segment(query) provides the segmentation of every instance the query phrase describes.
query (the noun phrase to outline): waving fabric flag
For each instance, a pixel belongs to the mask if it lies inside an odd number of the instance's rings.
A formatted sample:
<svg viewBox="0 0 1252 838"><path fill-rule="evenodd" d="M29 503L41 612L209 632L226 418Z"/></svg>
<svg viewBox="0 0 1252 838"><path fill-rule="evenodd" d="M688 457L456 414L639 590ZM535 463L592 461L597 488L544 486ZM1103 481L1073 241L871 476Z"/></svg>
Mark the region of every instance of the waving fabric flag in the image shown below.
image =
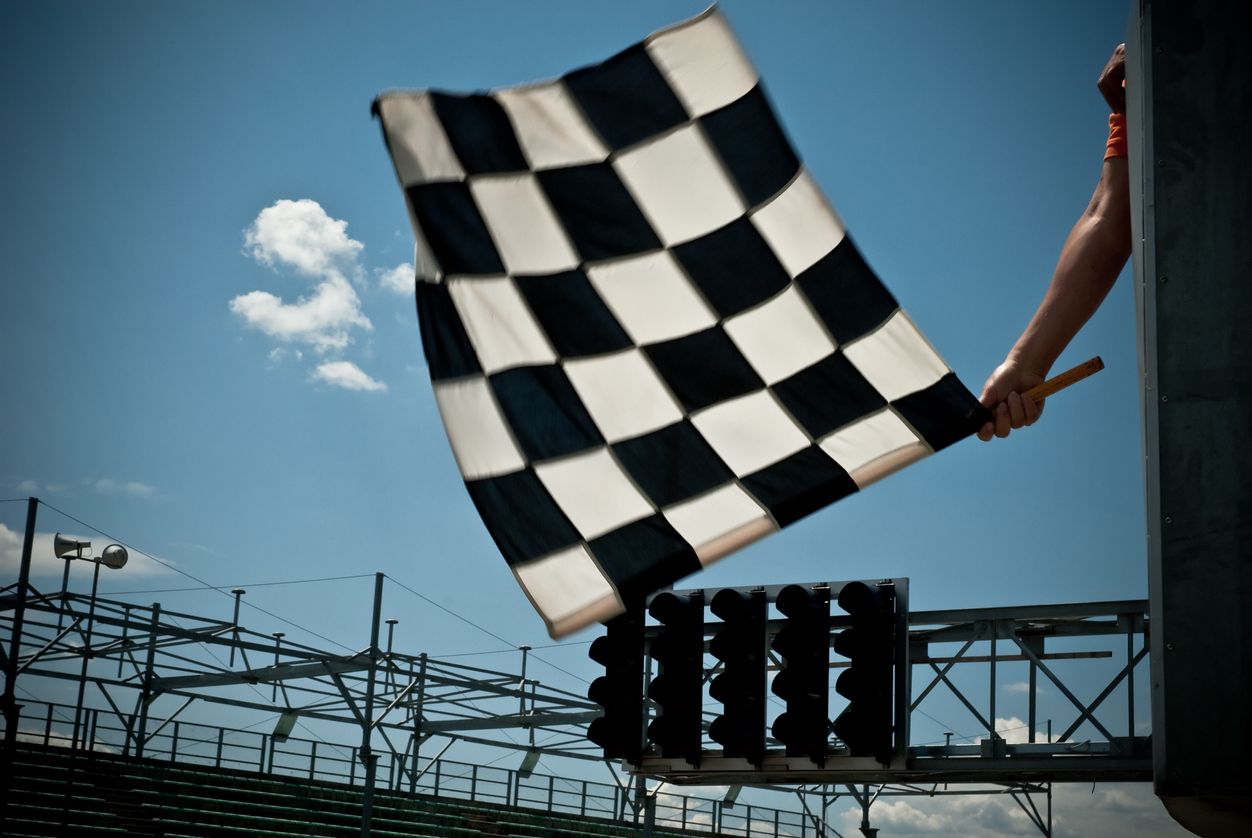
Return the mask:
<svg viewBox="0 0 1252 838"><path fill-rule="evenodd" d="M434 91L386 93L374 103L408 205L417 242L416 306L435 396L466 487L502 554L554 637L609 618L648 594L975 431L985 413L870 269L786 139L753 69L718 10L712 8L600 63L547 82L468 96Z"/></svg>

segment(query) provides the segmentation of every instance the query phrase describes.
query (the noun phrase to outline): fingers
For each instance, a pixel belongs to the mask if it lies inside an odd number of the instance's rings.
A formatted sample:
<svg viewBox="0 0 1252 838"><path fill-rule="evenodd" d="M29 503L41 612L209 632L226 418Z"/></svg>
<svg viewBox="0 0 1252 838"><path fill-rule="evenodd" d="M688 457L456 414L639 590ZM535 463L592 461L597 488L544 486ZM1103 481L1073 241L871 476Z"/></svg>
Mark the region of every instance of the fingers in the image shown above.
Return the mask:
<svg viewBox="0 0 1252 838"><path fill-rule="evenodd" d="M1125 112L1125 93L1123 84L1125 77L1125 44L1120 44L1115 49L1108 62L1098 78L1097 87L1114 112Z"/></svg>
<svg viewBox="0 0 1252 838"><path fill-rule="evenodd" d="M1022 398L1023 416L1023 425L1028 426L1033 425L1038 419L1042 409L1041 404L1032 398Z"/></svg>
<svg viewBox="0 0 1252 838"><path fill-rule="evenodd" d="M1017 392L1011 392L1005 402L1008 406L1010 421L1010 425L1012 429L1020 429L1024 424L1025 417L1023 404L1023 400ZM1028 398L1024 401L1031 401Z"/></svg>
<svg viewBox="0 0 1252 838"><path fill-rule="evenodd" d="M1041 415L1042 405L1031 398L1022 396L1016 392L1011 392L1005 399L989 407L993 418L978 429L977 436L982 442L990 441L993 437L1005 438L1014 430L1034 424Z"/></svg>
<svg viewBox="0 0 1252 838"><path fill-rule="evenodd" d="M1005 438L1009 435L1011 428L1011 421L1008 407L1006 403L1002 402L996 407L994 413L995 435L998 438Z"/></svg>

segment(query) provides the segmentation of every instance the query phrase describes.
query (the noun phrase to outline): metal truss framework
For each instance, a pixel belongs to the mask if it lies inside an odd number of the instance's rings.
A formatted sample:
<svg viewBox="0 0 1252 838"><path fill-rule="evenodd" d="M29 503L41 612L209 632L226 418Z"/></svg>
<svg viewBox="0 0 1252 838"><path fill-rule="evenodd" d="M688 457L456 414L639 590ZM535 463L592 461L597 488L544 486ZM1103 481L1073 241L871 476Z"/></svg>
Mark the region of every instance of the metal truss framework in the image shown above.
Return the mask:
<svg viewBox="0 0 1252 838"><path fill-rule="evenodd" d="M494 671L393 650L391 636L380 643L383 574L376 574L369 646L346 656L249 630L238 623L238 599L232 620L223 620L69 592L42 594L29 584L24 571L19 581L0 590L0 663L4 671L5 763L11 759L22 719L15 692L18 679L52 679L79 684L68 746L89 750L101 712L117 719L123 753L138 756L194 703L224 706L280 719L269 740L283 742L299 719L350 725L362 737L352 753L363 769L363 833L368 834L376 766L382 753L411 789L427 768L455 741L597 762L603 758L585 739L585 726L601 712L588 698L527 678L527 647L519 647L519 672ZM658 793L670 783L745 786L795 793L816 835L839 834L825 821L828 807L851 796L863 808L862 832L870 836L869 809L878 798L990 793L1010 795L1046 836L1051 832L1051 781L1150 779L1149 741L1134 736L1134 671L1147 653L1147 602L1135 601L911 613L908 652L914 668L928 668L921 690L908 690L910 714L935 690L950 690L989 735L977 745L913 746L887 769L870 759L833 756L822 770L779 756L754 771L711 754L697 771L648 756L635 779L634 809L644 825L653 821ZM1125 637L1125 662L1093 700L1083 703L1055 671L1064 660L1112 657L1112 651L1048 651L1048 641L1076 637ZM997 663L1025 660L1029 665L1029 742L1008 743L995 731ZM1037 681L1040 675L1073 705L1075 717L1059 736L1035 742ZM987 697L978 703L955 685L952 670L958 665L985 665L989 672ZM1127 694L1124 720L1110 720L1106 700L1124 682ZM433 760L419 752L435 735L450 740ZM22 568L28 567L36 501L31 500ZM1080 727L1097 735L1076 741ZM524 743L510 736L508 730L524 731Z"/></svg>
<svg viewBox="0 0 1252 838"><path fill-rule="evenodd" d="M281 716L274 738L281 740L282 719L304 719L347 724L363 732L358 755L367 779L381 748L416 781L421 747L434 737L600 762L600 757L584 738L585 727L600 711L583 696L544 685L526 675L527 649L519 649L519 673L493 671L395 651L389 640L344 656L248 630L235 622L71 593L46 595L30 590L16 668L19 677L79 681L81 663L89 663L86 683L125 729L125 752L142 757L148 742L197 702ZM867 831L871 805L880 798L992 793L1010 795L1045 835L1050 834L1050 781L1145 780L1151 776L1147 739L1113 735L1116 729L1134 730L1133 670L1145 657L1146 602L1123 602L912 613L909 638L913 668L920 673L909 709L914 712L935 690L950 690L988 735L981 743L910 746L907 757L886 768L871 760L833 756L820 771L804 760L770 757L758 772L710 754L698 770L646 756L640 773L669 783L728 784L793 789L818 833L836 834L824 818L829 806L852 797L862 808ZM1035 731L1037 682L1043 680L1072 703L1075 718L1058 736L1012 744L994 732L996 665L1025 660L1030 670L1029 725ZM1058 663L1081 658L1110 658L1111 652L1048 651L1047 639L1064 637L1125 637L1127 660L1092 701L1082 702L1057 674ZM957 687L951 673L957 665L984 665L989 672L987 695L979 702ZM85 748L93 740L84 706L79 706L69 744ZM11 637L18 596L12 585L0 601L0 620ZM1122 684L1128 685L1122 720L1107 719L1109 697ZM664 787L639 784L642 808ZM497 735L511 728L527 732L525 743ZM1102 737L1074 740L1085 723ZM990 784L990 788L939 789L947 784ZM973 654L978 643L991 647L988 654ZM373 638L379 638L376 607Z"/></svg>
<svg viewBox="0 0 1252 838"><path fill-rule="evenodd" d="M645 755L639 771L677 783L725 783L748 782L843 784L944 783L1000 783L1023 784L1084 781L1146 781L1151 779L1150 737L1135 737L1135 668L1147 658L1147 602L1142 599L1110 602L916 612L910 613L908 640L912 682L908 710L911 715L937 690L950 691L987 736L975 744L911 745L887 767L870 758L849 757L836 751L820 768L806 758L788 758L778 751L769 752L759 768L743 760L722 758L719 751L706 751L697 768L686 762ZM1114 663L1102 690L1091 701L1083 701L1058 672L1063 662L1079 660L1114 660L1114 652L1108 649L1071 651L1049 648L1071 638L1108 638L1123 644L1121 667ZM1008 742L995 727L999 665L1023 662L1028 665L1026 742ZM1041 682L1064 698L1074 715L1059 735L1038 735L1037 705ZM986 670L985 695L973 696L954 681L954 668L978 664ZM1107 699L1124 686L1125 703L1116 708ZM846 626L847 618L831 617L832 633ZM783 623L777 619L769 624L772 635ZM716 666L706 672L706 680L718 673Z"/></svg>

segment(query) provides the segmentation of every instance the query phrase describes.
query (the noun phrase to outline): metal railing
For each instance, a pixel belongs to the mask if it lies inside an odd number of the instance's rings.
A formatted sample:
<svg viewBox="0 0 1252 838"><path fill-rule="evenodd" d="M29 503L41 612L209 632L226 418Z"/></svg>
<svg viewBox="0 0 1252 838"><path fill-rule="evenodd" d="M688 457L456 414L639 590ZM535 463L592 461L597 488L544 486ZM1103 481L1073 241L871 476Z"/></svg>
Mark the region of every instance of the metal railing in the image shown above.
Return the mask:
<svg viewBox="0 0 1252 838"><path fill-rule="evenodd" d="M376 748L373 753L378 757L375 788L401 794L435 797L640 824L644 816L633 787L536 773L525 776L517 770L438 758L432 759ZM273 734L172 719L147 735L142 755L147 759L362 787L365 780L358 746L297 737L277 738ZM754 838L801 838L830 834L802 812L670 793L651 793L657 828L710 832ZM32 701L25 703L19 741L56 747L72 747L74 706ZM129 757L132 735L113 712L96 708L84 708L86 731L79 746Z"/></svg>

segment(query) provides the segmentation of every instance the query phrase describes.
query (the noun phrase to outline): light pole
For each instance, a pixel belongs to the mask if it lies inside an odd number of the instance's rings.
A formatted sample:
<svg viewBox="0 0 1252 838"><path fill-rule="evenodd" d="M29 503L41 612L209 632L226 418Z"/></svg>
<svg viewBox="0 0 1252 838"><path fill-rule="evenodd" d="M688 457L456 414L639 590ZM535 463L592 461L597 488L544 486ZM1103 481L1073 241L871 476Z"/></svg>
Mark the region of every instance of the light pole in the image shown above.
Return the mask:
<svg viewBox="0 0 1252 838"><path fill-rule="evenodd" d="M79 746L80 725L86 728L82 715L86 680L91 650L91 643L99 575L101 565L114 569L120 569L126 565L129 556L125 548L117 544L111 544L104 548L100 556L94 557L90 554L91 542L69 538L57 533L54 538L54 552L56 557L67 560L64 579L68 580L69 562L77 559L94 562L92 586L87 621L82 650L82 661L71 743L71 749ZM81 743L86 746L86 732L84 728Z"/></svg>

